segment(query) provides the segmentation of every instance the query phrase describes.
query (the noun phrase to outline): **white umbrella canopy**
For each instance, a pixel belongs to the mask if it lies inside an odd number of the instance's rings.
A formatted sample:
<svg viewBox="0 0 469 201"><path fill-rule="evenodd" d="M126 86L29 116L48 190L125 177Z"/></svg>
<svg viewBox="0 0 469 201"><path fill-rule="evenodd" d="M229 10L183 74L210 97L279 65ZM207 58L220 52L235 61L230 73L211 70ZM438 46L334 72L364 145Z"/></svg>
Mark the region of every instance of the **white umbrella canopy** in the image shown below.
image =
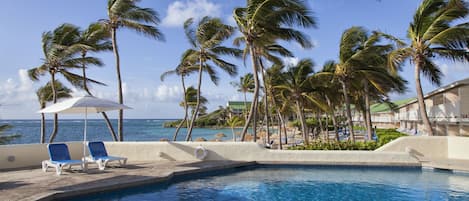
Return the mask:
<svg viewBox="0 0 469 201"><path fill-rule="evenodd" d="M74 97L47 107L37 112L40 113L98 113L106 111L114 110L127 109L131 109L130 107L108 100L98 98L91 96L85 96L81 97Z"/></svg>
<svg viewBox="0 0 469 201"><path fill-rule="evenodd" d="M125 105L121 104L108 100L98 98L91 96L83 96L81 97L77 97L71 98L61 102L51 105L37 112L40 113L63 113L74 114L81 113L85 114L84 129L84 140L83 138L84 148L83 146L84 158L86 155L86 151L85 146L87 134L87 113L98 113L106 111L125 109L133 109Z"/></svg>

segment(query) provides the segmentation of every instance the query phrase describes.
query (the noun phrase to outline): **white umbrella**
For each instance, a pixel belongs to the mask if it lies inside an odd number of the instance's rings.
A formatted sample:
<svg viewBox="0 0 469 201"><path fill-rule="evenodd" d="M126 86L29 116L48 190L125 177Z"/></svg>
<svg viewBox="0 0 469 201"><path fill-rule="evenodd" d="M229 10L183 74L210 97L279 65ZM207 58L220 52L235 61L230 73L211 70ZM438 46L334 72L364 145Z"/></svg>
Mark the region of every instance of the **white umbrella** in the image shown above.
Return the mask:
<svg viewBox="0 0 469 201"><path fill-rule="evenodd" d="M51 105L37 112L40 113L70 113L68 114L85 113L84 130L84 142L83 140L84 145L83 152L85 158L86 154L86 146L85 148L87 133L87 113L98 113L113 110L127 109L131 109L130 107L111 101L90 96L85 96L81 97L77 97L71 98L61 102Z"/></svg>

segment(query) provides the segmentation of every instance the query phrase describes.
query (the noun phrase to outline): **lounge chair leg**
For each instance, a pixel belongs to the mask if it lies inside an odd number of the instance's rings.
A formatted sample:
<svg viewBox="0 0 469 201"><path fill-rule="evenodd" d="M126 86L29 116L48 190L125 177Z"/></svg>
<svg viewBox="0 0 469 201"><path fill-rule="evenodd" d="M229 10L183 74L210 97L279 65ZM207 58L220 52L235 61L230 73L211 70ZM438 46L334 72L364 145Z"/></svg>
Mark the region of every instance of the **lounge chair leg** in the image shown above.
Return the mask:
<svg viewBox="0 0 469 201"><path fill-rule="evenodd" d="M56 173L59 177L61 175L62 167L62 165L57 165L56 168Z"/></svg>
<svg viewBox="0 0 469 201"><path fill-rule="evenodd" d="M48 165L47 165L46 161L42 161L42 170L45 172L47 172Z"/></svg>
<svg viewBox="0 0 469 201"><path fill-rule="evenodd" d="M99 160L98 163L99 170L103 171L105 168L106 162L102 160Z"/></svg>

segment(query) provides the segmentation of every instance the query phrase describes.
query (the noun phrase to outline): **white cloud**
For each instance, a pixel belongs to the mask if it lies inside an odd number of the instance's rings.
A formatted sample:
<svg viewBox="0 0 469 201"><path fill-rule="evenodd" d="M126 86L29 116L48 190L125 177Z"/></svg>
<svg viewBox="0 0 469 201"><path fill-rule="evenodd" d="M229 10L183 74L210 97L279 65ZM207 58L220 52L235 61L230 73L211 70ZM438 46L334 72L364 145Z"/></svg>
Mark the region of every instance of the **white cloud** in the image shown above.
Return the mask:
<svg viewBox="0 0 469 201"><path fill-rule="evenodd" d="M292 65L294 66L298 64L299 60L297 57L286 57L283 59L283 63L287 66L291 66Z"/></svg>
<svg viewBox="0 0 469 201"><path fill-rule="evenodd" d="M468 63L460 63L462 62L450 63L436 62L436 65L438 65L440 69L443 74L442 84L448 84L455 81L462 79L465 79L469 73L469 67Z"/></svg>
<svg viewBox="0 0 469 201"><path fill-rule="evenodd" d="M164 101L177 101L181 99L182 99L182 94L181 89L177 86L168 86L164 84L158 86L155 93L155 97L157 100Z"/></svg>
<svg viewBox="0 0 469 201"><path fill-rule="evenodd" d="M176 1L170 4L167 9L167 14L162 21L162 25L169 26L180 26L189 18L193 18L198 19L202 17L207 16L219 17L221 13L221 6L207 0L188 0L184 1Z"/></svg>

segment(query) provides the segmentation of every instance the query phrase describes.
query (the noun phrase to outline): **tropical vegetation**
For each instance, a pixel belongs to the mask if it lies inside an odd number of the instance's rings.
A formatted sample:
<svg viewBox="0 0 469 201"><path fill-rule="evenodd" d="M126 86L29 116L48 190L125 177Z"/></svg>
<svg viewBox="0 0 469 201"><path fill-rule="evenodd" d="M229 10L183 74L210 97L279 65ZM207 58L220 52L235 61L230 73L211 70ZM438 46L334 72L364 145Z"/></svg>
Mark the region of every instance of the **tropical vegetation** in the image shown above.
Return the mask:
<svg viewBox="0 0 469 201"><path fill-rule="evenodd" d="M172 139L176 141L182 127L188 129L184 140L191 141L193 127L214 126L225 126L233 129L233 139L237 141L234 128L244 124L239 140L246 141L251 126L253 142L262 137L269 143L271 135L276 135L281 149L282 143L289 144L289 126L293 125L301 136L304 146L294 149L345 149L372 150L401 135L389 130L373 130L370 106L375 103L391 104L389 93L401 93L407 90L407 82L399 74L405 61L409 61L414 67L418 103L426 134L434 135L427 114L421 84L421 74L432 83L440 85L442 77L441 70L434 61L436 57L456 61L469 62L469 24L463 20L468 17L469 7L466 0L423 0L416 11L407 31L408 42L385 33L359 26L348 27L337 40L339 45L338 56L318 67L309 57L293 63L283 62L295 54L286 45L293 42L306 49L314 46L305 32L311 28L316 28L316 20L306 1L296 0L247 0L245 6L233 9L233 18L237 27L225 24L221 19L207 16L198 19L188 18L183 26L189 48L183 52L177 65L160 76L163 82L170 74L180 77L182 92L180 106L185 110L182 120L167 124L176 128ZM107 9L108 18L92 23L84 30L66 22L52 31L44 32L42 36L43 64L28 70L30 78L35 81L47 75L50 81L36 92L42 109L49 103L56 103L57 99L70 96L70 90L63 84L70 84L92 96L90 84L105 85L101 82L90 78L86 70L92 66L103 66L101 60L94 56L105 51L114 51L119 104L124 102L117 31L125 28L157 40L164 40L163 34L156 27L160 21L157 13L151 8L138 7L139 0L108 0ZM232 77L237 75L238 67L230 59L241 59L246 66L250 65L252 71L239 77L239 81L231 81L232 86L243 95L245 108L242 114L234 115L229 107L220 107L211 113L207 112L208 99L203 96L204 73L217 86L221 70ZM122 109L118 115L117 136L105 113L102 114L115 141L124 141ZM375 131L379 137L377 142L356 142L356 126L362 127L367 140L372 140ZM58 129L58 117L55 113L53 130L48 141L53 142ZM365 118L362 123L352 122L352 109ZM45 128L42 122L40 142L45 143ZM347 142L342 142L340 134L349 133ZM247 95L252 92L252 101L248 102ZM195 74L196 80L187 79ZM66 82L59 82L64 78Z"/></svg>

